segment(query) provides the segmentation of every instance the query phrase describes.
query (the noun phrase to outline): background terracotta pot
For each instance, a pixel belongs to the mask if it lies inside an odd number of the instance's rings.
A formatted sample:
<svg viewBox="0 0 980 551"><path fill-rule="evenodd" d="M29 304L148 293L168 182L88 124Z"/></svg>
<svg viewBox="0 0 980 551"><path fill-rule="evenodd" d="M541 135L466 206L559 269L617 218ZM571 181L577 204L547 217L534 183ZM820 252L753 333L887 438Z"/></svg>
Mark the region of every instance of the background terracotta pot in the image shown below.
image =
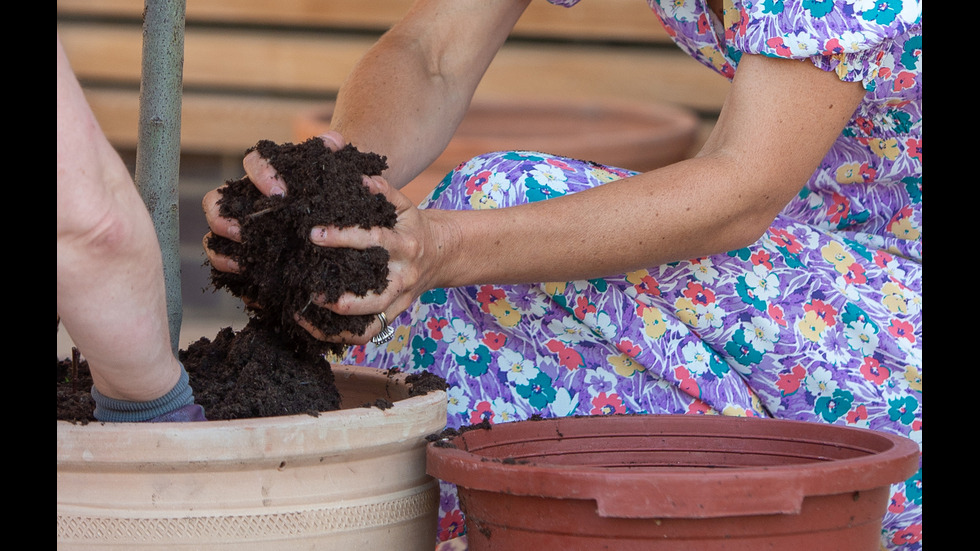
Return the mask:
<svg viewBox="0 0 980 551"><path fill-rule="evenodd" d="M425 171L401 190L417 204L453 168L477 155L502 150L528 150L562 155L638 171L648 171L683 159L691 155L699 125L697 117L686 109L661 103L568 101L556 99L555 101L475 100L443 154ZM327 131L334 106L330 104L320 109L302 114L294 123L294 137L298 142Z"/></svg>
<svg viewBox="0 0 980 551"><path fill-rule="evenodd" d="M430 551L434 548L439 489L437 481L425 473L425 436L443 430L446 417L446 393L441 390L410 398L404 374L391 376L375 368L333 365L337 385L344 399L343 409L319 414L193 423L92 423L83 426L57 421L57 500L59 549L229 549L240 550L331 549L405 549ZM360 406L385 397L395 404L389 409Z"/></svg>
<svg viewBox="0 0 980 551"><path fill-rule="evenodd" d="M825 549L831 541L835 550L876 551L879 547L881 523L889 498L889 485L908 478L918 469L919 447L911 440L873 431L829 425L767 419L677 415L668 416L640 415L544 419L493 425L491 430L472 430L428 447L428 473L456 485L465 515L469 550L506 549L510 551L551 549L574 550L696 550Z"/></svg>

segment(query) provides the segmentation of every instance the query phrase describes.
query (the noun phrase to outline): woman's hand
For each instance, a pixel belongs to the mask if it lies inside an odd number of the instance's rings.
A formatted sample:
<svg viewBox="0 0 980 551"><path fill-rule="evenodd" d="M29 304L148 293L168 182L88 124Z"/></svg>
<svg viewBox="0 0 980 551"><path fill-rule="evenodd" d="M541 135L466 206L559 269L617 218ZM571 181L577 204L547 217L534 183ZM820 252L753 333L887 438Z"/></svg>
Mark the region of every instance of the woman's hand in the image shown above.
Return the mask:
<svg viewBox="0 0 980 551"><path fill-rule="evenodd" d="M216 252L209 247L209 241L213 234L237 242L241 242L239 221L220 216L218 202L221 198L221 187L207 193L202 200L202 207L211 231L203 237L203 246L211 266L218 271L236 273L240 271L237 263L233 258ZM243 164L247 176L265 196L283 195L287 193L286 184L266 159L262 158L258 152L253 150L244 157ZM345 141L337 131L329 131L320 137L330 151L336 151L344 147Z"/></svg>
<svg viewBox="0 0 980 551"><path fill-rule="evenodd" d="M319 226L312 229L310 239L317 246L362 249L379 246L387 250L389 255L388 285L382 293L359 296L349 293L342 295L334 304L326 304L314 296L313 303L342 315L375 315L383 312L387 320L392 320L407 309L423 293L431 288L430 283L433 279L432 267L438 264L432 253L443 248L433 231L432 217L438 218L439 211L420 211L407 197L392 186L381 176L364 176L364 183L373 194L382 194L395 206L398 217L394 228L375 227L367 230L357 227L339 228L332 226ZM343 334L327 337L297 315L298 323L319 340L352 344L364 344L384 329L380 319L372 323L363 335Z"/></svg>

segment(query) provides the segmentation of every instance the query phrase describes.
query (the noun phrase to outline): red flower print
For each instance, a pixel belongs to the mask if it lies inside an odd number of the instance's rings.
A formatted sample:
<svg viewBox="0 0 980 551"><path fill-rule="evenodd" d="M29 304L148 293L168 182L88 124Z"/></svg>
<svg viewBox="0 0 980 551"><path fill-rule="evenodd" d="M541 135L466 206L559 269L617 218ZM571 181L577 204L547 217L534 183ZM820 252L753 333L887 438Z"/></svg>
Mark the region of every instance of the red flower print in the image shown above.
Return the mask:
<svg viewBox="0 0 980 551"><path fill-rule="evenodd" d="M922 537L921 530L922 529L921 524L914 524L897 532L892 538L892 542L896 544L905 544L914 543L920 541Z"/></svg>
<svg viewBox="0 0 980 551"><path fill-rule="evenodd" d="M868 419L867 408L863 405L861 405L856 408L848 413L846 417L848 423L855 424L862 420Z"/></svg>
<svg viewBox="0 0 980 551"><path fill-rule="evenodd" d="M880 268L885 268L889 262L891 262L894 258L891 254L884 251L879 250L874 252L874 260L876 265Z"/></svg>
<svg viewBox="0 0 980 551"><path fill-rule="evenodd" d="M772 240L779 246L784 247L789 252L795 254L802 251L802 246L794 236L785 230L779 229L773 229L770 231Z"/></svg>
<svg viewBox="0 0 980 551"><path fill-rule="evenodd" d="M439 532L438 536L440 541L446 541L462 535L464 524L464 520L462 516L461 511L457 509L446 514L439 522Z"/></svg>
<svg viewBox="0 0 980 551"><path fill-rule="evenodd" d="M789 373L780 374L777 383L777 387L780 389L783 396L787 396L796 392L800 387L802 381L806 374L806 370L801 365L797 364L796 366L792 367Z"/></svg>
<svg viewBox="0 0 980 551"><path fill-rule="evenodd" d="M775 50L775 54L780 57L791 57L792 53L789 47L787 47L783 41L782 37L773 37L766 40L766 45Z"/></svg>
<svg viewBox="0 0 980 551"><path fill-rule="evenodd" d="M874 124L872 120L866 117L859 117L855 119L855 120L861 130L867 135L871 135L874 129Z"/></svg>
<svg viewBox="0 0 980 551"><path fill-rule="evenodd" d="M700 284L692 282L689 282L686 289L681 293L685 296L690 299L696 304L705 305L713 303L715 300L715 294L710 290L705 288Z"/></svg>
<svg viewBox="0 0 980 551"><path fill-rule="evenodd" d="M835 317L837 312L832 306L820 300L815 299L810 303L804 306L804 310L808 312L813 312L830 327L834 326L837 323Z"/></svg>
<svg viewBox="0 0 980 551"><path fill-rule="evenodd" d="M842 275L845 281L850 284L863 284L867 282L867 279L865 275L865 269L859 263L855 262L848 266L848 271Z"/></svg>
<svg viewBox="0 0 980 551"><path fill-rule="evenodd" d="M843 47L837 38L830 38L825 44L824 50L821 55L827 56L831 56L835 54L839 54L843 53Z"/></svg>
<svg viewBox="0 0 980 551"><path fill-rule="evenodd" d="M701 35L705 35L711 32L712 27L708 20L706 13L702 13L698 18L697 25L697 33Z"/></svg>
<svg viewBox="0 0 980 551"><path fill-rule="evenodd" d="M357 345L348 350L348 355L355 361L355 365L363 365L366 359L366 349L365 345Z"/></svg>
<svg viewBox="0 0 980 551"><path fill-rule="evenodd" d="M497 288L491 285L483 285L478 292L476 297L481 306L481 310L486 313L490 313L490 307L498 300L505 299L506 295L503 289Z"/></svg>
<svg viewBox="0 0 980 551"><path fill-rule="evenodd" d="M784 314L783 309L779 306L774 304L770 304L767 309L767 312L772 320L776 323L784 327L787 327L787 322L784 318Z"/></svg>
<svg viewBox="0 0 980 551"><path fill-rule="evenodd" d="M584 360L580 354L560 341L553 339L545 343L548 350L559 355L559 364L569 370L574 370L585 366Z"/></svg>
<svg viewBox="0 0 980 551"><path fill-rule="evenodd" d="M619 342L616 346L617 350L631 358L636 358L640 352L641 348L629 340L624 340Z"/></svg>
<svg viewBox="0 0 980 551"><path fill-rule="evenodd" d="M680 390L691 396L695 398L701 398L701 391L699 386L696 380L692 378L686 378L681 381L679 386Z"/></svg>
<svg viewBox="0 0 980 551"><path fill-rule="evenodd" d="M448 320L439 318L431 318L426 322L426 326L430 331L432 338L440 341L443 337L442 329L448 325Z"/></svg>
<svg viewBox="0 0 980 551"><path fill-rule="evenodd" d="M892 513L902 513L905 509L905 495L901 492L897 492L892 495L888 508L888 511Z"/></svg>
<svg viewBox="0 0 980 551"><path fill-rule="evenodd" d="M832 201L826 212L830 217L831 222L837 224L849 214L849 203L846 197L836 193L833 193Z"/></svg>
<svg viewBox="0 0 980 551"><path fill-rule="evenodd" d="M754 265L760 265L765 267L770 270L773 268L770 255L767 251L763 250L759 250L751 255L750 259Z"/></svg>
<svg viewBox="0 0 980 551"><path fill-rule="evenodd" d="M878 77L882 79L889 79L892 75L892 71L890 67L884 66L885 67L880 67L878 73Z"/></svg>
<svg viewBox="0 0 980 551"><path fill-rule="evenodd" d="M577 297L576 302L577 305L574 310L575 316L583 321L588 313L595 313L597 310L595 305L590 303L587 297Z"/></svg>
<svg viewBox="0 0 980 551"><path fill-rule="evenodd" d="M607 396L607 392L602 392L592 399L593 408L590 413L593 415L607 415L619 413L625 413L625 407L617 394L614 393Z"/></svg>
<svg viewBox="0 0 980 551"><path fill-rule="evenodd" d="M674 368L675 377L679 380L685 379L687 378L691 378L691 374L687 368L683 366L678 366Z"/></svg>
<svg viewBox="0 0 980 551"><path fill-rule="evenodd" d="M922 139L917 139L911 138L906 141L906 154L910 157L919 161L920 163L922 160Z"/></svg>
<svg viewBox="0 0 980 551"><path fill-rule="evenodd" d="M699 399L695 399L688 407L687 414L707 414L711 411L711 407L706 403Z"/></svg>
<svg viewBox="0 0 980 551"><path fill-rule="evenodd" d="M489 348L494 351L498 350L504 346L507 340L506 335L500 333L488 331L483 338L483 343Z"/></svg>
<svg viewBox="0 0 980 551"><path fill-rule="evenodd" d="M914 328L911 323L899 320L892 319L888 330L890 334L896 338L903 338L907 340L911 343L915 342Z"/></svg>
<svg viewBox="0 0 980 551"><path fill-rule="evenodd" d="M863 182L868 183L875 181L876 177L876 170L868 165L868 163L862 163L860 169L860 173L862 177Z"/></svg>
<svg viewBox="0 0 980 551"><path fill-rule="evenodd" d="M476 410L472 411L470 415L470 424L479 424L485 420L492 424L493 424L493 420L494 414L488 401L481 401L477 406Z"/></svg>
<svg viewBox="0 0 980 551"><path fill-rule="evenodd" d="M482 171L467 180L465 185L467 196L472 195L476 192L482 190L482 186L487 182L492 175L492 171Z"/></svg>
<svg viewBox="0 0 980 551"><path fill-rule="evenodd" d="M879 361L877 359L870 357L865 357L862 365L860 368L860 372L865 379L877 385L881 385L887 380L890 375L890 371L886 366L881 366Z"/></svg>
<svg viewBox="0 0 980 551"><path fill-rule="evenodd" d="M546 160L546 163L556 167L566 172L571 172L573 173L577 171L567 163L559 159L550 158Z"/></svg>
<svg viewBox="0 0 980 551"><path fill-rule="evenodd" d="M915 85L915 77L914 73L903 71L902 70L894 81L893 89L897 92L911 87Z"/></svg>
<svg viewBox="0 0 980 551"><path fill-rule="evenodd" d="M645 275L639 284L633 285L638 294L642 294L656 296L660 296L659 284L655 278L649 275Z"/></svg>

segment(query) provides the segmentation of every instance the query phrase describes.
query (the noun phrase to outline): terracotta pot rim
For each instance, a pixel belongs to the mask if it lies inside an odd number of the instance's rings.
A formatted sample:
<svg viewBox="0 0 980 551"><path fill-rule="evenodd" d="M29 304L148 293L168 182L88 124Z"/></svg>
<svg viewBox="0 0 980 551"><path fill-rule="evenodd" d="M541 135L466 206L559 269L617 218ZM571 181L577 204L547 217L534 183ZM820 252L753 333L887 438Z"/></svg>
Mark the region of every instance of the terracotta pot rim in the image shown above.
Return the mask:
<svg viewBox="0 0 980 551"><path fill-rule="evenodd" d="M596 499L600 516L621 518L702 517L799 512L804 496L864 491L904 480L918 469L919 445L906 438L867 429L785 420L689 415L616 415L546 419L493 425L492 429L467 431L449 441L479 441L474 452L430 442L428 450L428 473L468 489L538 497ZM767 437L759 429L779 429L785 442L839 439L843 448L851 447L848 441L860 441L869 446L866 455L844 459L826 458L799 464L720 468L710 467L632 467L628 470L598 466L521 463L519 458L502 459L482 452L483 440L505 442L520 424L532 429L524 440L542 442L573 438L575 425L598 425L594 432L608 437L621 428L640 423L652 424L668 421L673 428L661 432L649 431L646 436L706 436L736 440ZM636 497L662 497L657 506ZM675 496L701 496L690 503ZM747 506L744 499L746 494L756 496Z"/></svg>

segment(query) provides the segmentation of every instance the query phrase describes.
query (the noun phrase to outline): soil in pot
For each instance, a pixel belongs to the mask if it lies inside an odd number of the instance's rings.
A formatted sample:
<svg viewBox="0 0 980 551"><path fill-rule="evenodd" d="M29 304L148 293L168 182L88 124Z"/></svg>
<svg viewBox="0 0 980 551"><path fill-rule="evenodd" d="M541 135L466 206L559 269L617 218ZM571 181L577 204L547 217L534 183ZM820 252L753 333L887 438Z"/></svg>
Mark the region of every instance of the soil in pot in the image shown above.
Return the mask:
<svg viewBox="0 0 980 551"><path fill-rule="evenodd" d="M373 320L374 316L338 316L323 308L311 307L311 297L320 293L329 303L348 291L361 295L371 291L382 292L387 284L387 251L380 247L364 250L323 248L312 245L307 236L315 225L393 227L396 219L395 207L381 195L372 195L362 184L362 175L377 175L387 167L384 157L349 146L331 153L319 138L313 138L298 144L277 144L263 139L254 147L279 173L289 190L286 196L266 197L259 192L247 177L227 182L219 204L222 214L241 221L242 244L213 236L208 245L237 259L242 270L238 275L211 270L211 284L247 301L251 321L238 333L225 327L211 340L203 337L178 355L190 375L196 399L210 420L262 417L339 410L340 400L326 354L339 354L344 347L316 340L293 320L296 311L327 336L349 331L359 335ZM91 422L94 405L90 396L91 380L84 359L58 359L58 420ZM446 386L440 378L422 376L416 380L412 391L421 393Z"/></svg>

